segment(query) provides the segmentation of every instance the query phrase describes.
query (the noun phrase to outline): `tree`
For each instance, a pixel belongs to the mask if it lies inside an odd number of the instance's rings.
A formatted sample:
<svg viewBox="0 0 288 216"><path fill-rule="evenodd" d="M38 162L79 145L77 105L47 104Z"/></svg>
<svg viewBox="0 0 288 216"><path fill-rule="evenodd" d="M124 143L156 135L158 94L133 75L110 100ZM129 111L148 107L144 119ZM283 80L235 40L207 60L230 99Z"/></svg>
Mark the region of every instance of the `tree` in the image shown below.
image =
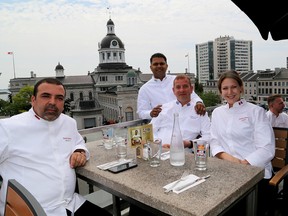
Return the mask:
<svg viewBox="0 0 288 216"><path fill-rule="evenodd" d="M203 85L201 83L200 84L198 79L196 76L195 81L195 91L198 95L199 94L203 93Z"/></svg>
<svg viewBox="0 0 288 216"><path fill-rule="evenodd" d="M10 103L7 107L7 108L9 111L10 116L11 116L27 111L31 108L31 102L30 104L31 98L32 94L33 96L33 91L34 87L32 86L26 86L22 88L21 88L19 92L15 95L12 98L12 103Z"/></svg>
<svg viewBox="0 0 288 216"><path fill-rule="evenodd" d="M200 97L203 101L206 107L216 106L217 105L221 103L221 99L220 96L212 92L206 92L208 93L203 93L199 94Z"/></svg>
<svg viewBox="0 0 288 216"><path fill-rule="evenodd" d="M64 108L63 113L66 114L70 114L71 108L71 99L69 98L67 98L64 103Z"/></svg>
<svg viewBox="0 0 288 216"><path fill-rule="evenodd" d="M8 113L7 107L8 107L10 103L11 102L0 99L0 116L9 116L9 111Z"/></svg>

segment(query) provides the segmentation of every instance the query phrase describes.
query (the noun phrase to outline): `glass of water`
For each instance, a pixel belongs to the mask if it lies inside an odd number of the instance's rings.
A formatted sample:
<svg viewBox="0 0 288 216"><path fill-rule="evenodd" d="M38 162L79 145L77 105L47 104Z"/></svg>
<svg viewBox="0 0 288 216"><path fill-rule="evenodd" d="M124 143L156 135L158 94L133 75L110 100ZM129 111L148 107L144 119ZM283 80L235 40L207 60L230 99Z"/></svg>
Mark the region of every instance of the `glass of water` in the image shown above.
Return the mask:
<svg viewBox="0 0 288 216"><path fill-rule="evenodd" d="M126 159L127 155L127 140L125 138L121 137L117 137L115 141L116 142L117 156L119 160L123 160Z"/></svg>
<svg viewBox="0 0 288 216"><path fill-rule="evenodd" d="M153 142L149 142L150 153L149 154L149 162L151 167L156 167L160 166L161 157L162 147L162 140L160 138L156 138Z"/></svg>

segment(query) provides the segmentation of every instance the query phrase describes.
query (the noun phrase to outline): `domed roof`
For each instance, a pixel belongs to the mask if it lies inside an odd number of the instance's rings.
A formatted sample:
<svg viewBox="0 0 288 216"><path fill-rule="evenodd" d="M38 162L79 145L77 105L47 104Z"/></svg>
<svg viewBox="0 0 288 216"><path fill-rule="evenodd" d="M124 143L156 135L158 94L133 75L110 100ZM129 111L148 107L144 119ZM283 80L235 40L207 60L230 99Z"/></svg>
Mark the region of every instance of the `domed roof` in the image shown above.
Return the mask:
<svg viewBox="0 0 288 216"><path fill-rule="evenodd" d="M107 21L107 25L114 25L114 22L110 19Z"/></svg>
<svg viewBox="0 0 288 216"><path fill-rule="evenodd" d="M107 23L107 35L104 37L99 45L100 50L101 49L112 48L124 49L124 45L122 41L116 35L114 31L114 23L110 18Z"/></svg>
<svg viewBox="0 0 288 216"><path fill-rule="evenodd" d="M127 77L136 77L136 74L134 69L132 69L127 72Z"/></svg>
<svg viewBox="0 0 288 216"><path fill-rule="evenodd" d="M64 70L64 68L60 63L59 61L58 64L55 68L55 70Z"/></svg>
<svg viewBox="0 0 288 216"><path fill-rule="evenodd" d="M124 45L122 41L114 34L113 35L111 34L108 35L107 33L107 36L103 38L100 44L101 48L111 48L111 43L114 39L115 40L118 42L119 48L120 48L124 49Z"/></svg>

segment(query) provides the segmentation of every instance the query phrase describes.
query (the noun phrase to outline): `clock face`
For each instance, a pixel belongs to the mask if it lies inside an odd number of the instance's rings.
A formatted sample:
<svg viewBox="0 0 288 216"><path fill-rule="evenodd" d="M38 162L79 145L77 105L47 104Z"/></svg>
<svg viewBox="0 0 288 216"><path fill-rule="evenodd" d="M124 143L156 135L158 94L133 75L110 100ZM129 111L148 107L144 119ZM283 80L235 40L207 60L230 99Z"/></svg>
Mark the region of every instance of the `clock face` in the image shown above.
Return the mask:
<svg viewBox="0 0 288 216"><path fill-rule="evenodd" d="M117 46L117 41L112 41L112 45L115 46Z"/></svg>

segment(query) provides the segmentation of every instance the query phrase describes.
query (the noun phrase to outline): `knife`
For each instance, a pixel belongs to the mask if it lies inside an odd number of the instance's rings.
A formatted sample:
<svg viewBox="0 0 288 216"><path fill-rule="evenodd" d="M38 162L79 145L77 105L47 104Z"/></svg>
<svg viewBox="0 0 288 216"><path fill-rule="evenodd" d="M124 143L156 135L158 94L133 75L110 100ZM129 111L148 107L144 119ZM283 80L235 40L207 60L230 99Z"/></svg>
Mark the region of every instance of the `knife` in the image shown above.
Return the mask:
<svg viewBox="0 0 288 216"><path fill-rule="evenodd" d="M208 176L201 177L191 182L187 182L187 183L176 187L172 190L176 191L179 191L191 185L192 185L201 180L206 179L210 177L210 175L206 175Z"/></svg>

